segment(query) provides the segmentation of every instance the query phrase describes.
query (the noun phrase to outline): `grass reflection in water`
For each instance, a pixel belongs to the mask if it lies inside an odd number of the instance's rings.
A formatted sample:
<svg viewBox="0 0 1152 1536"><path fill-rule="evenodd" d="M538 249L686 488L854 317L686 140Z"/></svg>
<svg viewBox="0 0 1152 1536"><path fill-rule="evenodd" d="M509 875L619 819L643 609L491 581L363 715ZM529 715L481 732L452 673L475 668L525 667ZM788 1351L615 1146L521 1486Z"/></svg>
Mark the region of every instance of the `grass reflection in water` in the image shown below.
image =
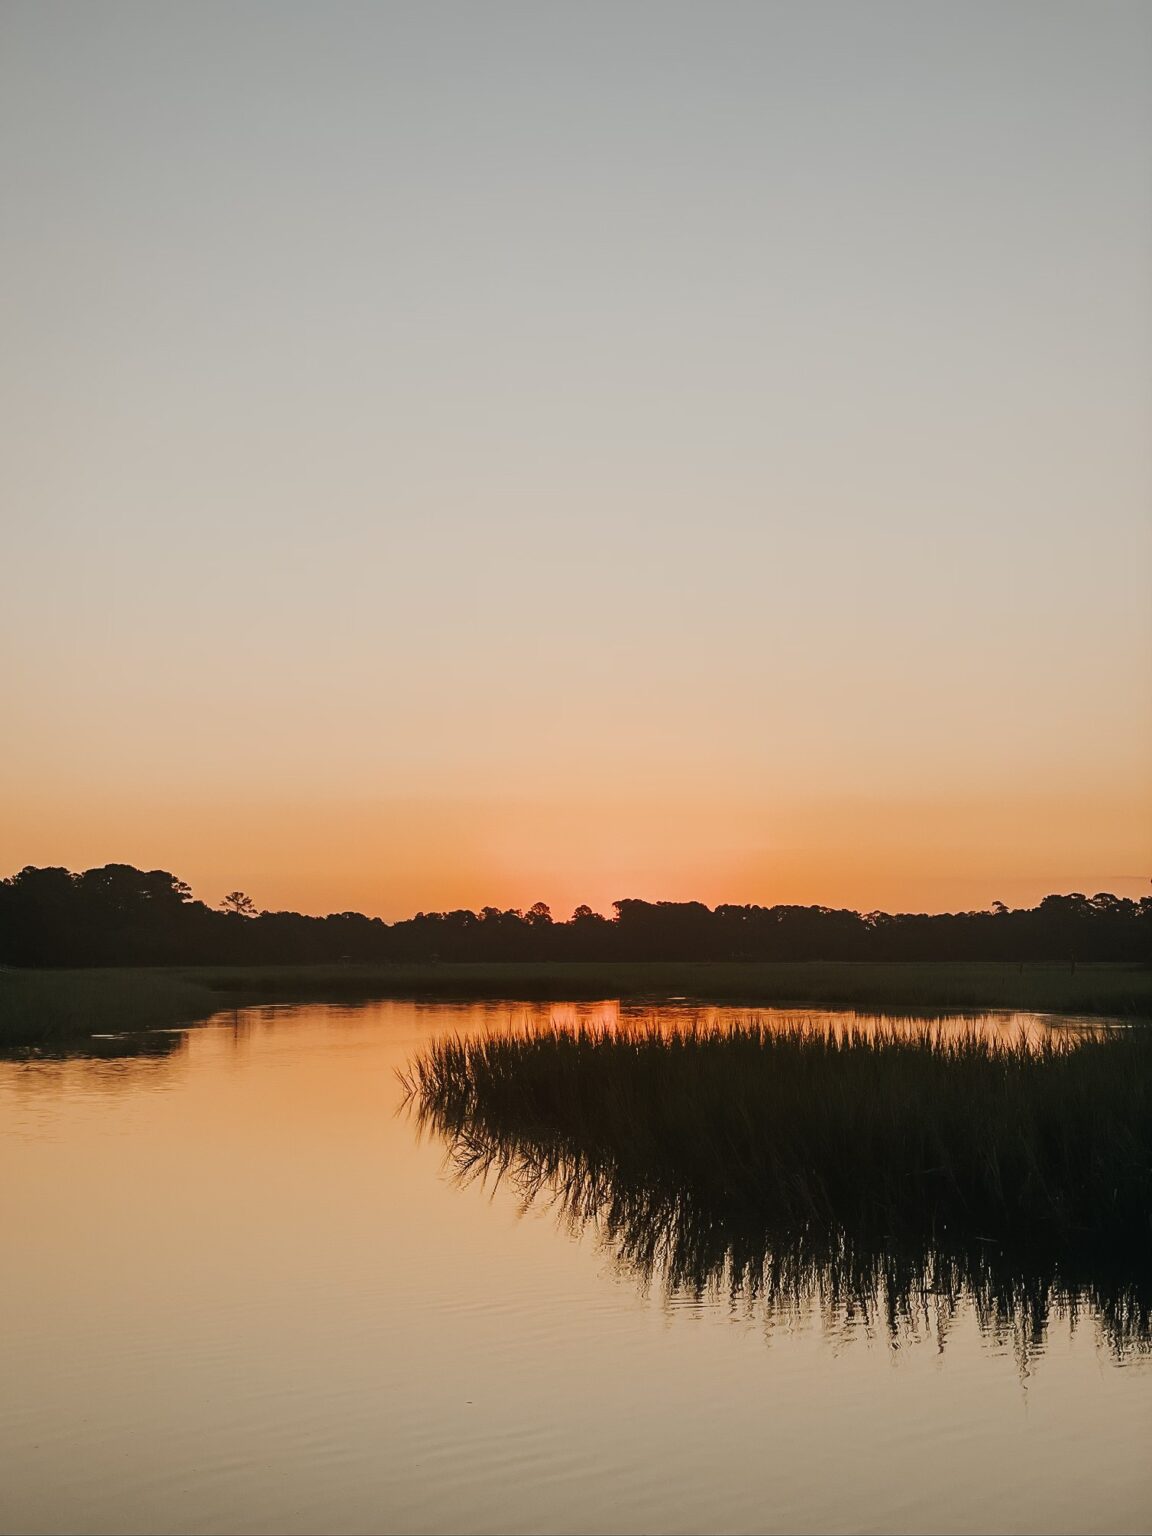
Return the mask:
<svg viewBox="0 0 1152 1536"><path fill-rule="evenodd" d="M1116 1355L1147 1351L1152 1335L1152 1032L1139 1027L1090 1035L1011 1040L896 1025L876 1031L797 1026L775 1031L751 1022L732 1028L562 1029L433 1042L402 1078L419 1124L445 1138L456 1177L509 1182L526 1203L551 1202L572 1230L593 1229L624 1268L672 1296L723 1296L774 1314L821 1309L827 1323L886 1327L894 1338L927 1331L943 1345L949 1321L967 1300L989 1334L1010 1338L1024 1357L1042 1346L1050 1316L1089 1313Z"/></svg>

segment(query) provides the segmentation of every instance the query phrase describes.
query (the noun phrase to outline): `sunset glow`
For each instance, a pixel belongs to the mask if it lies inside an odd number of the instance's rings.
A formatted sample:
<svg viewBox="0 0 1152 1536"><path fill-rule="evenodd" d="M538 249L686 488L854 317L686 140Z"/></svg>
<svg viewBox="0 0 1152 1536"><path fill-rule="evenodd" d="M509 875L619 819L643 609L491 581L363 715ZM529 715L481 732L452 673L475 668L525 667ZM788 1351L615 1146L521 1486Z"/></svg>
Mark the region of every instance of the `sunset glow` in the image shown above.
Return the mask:
<svg viewBox="0 0 1152 1536"><path fill-rule="evenodd" d="M1152 1532L1152 62L1152 4L1121 0L0 0L0 1222L7 1329L0 1328L0 1536L318 1536L484 1533Z"/></svg>
<svg viewBox="0 0 1152 1536"><path fill-rule="evenodd" d="M262 906L403 916L419 909L668 898L940 909L1034 900L1051 889L1146 894L1152 870L1152 570L1147 13L1131 7L752 7L627 9L607 39L577 8L463 7L449 28L420 7L246 7L206 9L103 7L6 11L0 141L13 245L5 278L4 635L1 863L81 867L117 860L177 871L209 903L239 884Z"/></svg>

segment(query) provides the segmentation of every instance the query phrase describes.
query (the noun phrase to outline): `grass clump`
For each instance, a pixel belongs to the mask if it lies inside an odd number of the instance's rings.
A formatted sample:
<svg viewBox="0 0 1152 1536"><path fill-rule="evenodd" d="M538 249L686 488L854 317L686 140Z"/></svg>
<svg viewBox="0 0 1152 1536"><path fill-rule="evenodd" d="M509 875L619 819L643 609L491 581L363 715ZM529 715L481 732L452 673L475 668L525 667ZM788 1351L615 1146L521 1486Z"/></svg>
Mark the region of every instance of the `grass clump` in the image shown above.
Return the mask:
<svg viewBox="0 0 1152 1536"><path fill-rule="evenodd" d="M1091 1305L1117 1347L1148 1342L1152 1269L1152 1031L1120 1029L1084 1039L999 1042L978 1034L950 1038L928 1027L872 1033L801 1028L773 1032L751 1022L732 1030L639 1031L557 1030L540 1034L437 1041L412 1063L404 1084L421 1121L446 1138L458 1176L510 1179L528 1202L547 1197L577 1227L593 1225L627 1267L676 1291L701 1294L719 1287L779 1304L807 1297L894 1320L931 1302L938 1318L967 1293L988 1321L1011 1319L1036 1337L1053 1306Z"/></svg>

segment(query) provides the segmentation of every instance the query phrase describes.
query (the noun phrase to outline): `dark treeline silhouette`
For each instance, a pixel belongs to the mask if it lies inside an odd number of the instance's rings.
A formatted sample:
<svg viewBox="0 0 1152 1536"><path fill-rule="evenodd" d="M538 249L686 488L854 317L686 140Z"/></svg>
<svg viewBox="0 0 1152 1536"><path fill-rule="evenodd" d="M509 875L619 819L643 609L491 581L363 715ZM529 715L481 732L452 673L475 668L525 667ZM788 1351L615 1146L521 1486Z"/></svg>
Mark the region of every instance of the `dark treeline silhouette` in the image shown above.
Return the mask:
<svg viewBox="0 0 1152 1536"><path fill-rule="evenodd" d="M611 920L581 905L567 921L556 921L542 902L525 911L491 908L425 913L392 924L351 911L320 917L291 912L258 911L243 891L232 891L217 910L194 898L188 885L169 873L113 864L76 873L60 868L28 867L0 882L0 964L38 967L140 965L566 961L951 960L1148 962L1152 955L1152 897L1135 901L1105 893L1048 895L1035 908L1011 910L997 902L991 910L936 915L868 913L814 906L705 905L697 902L618 901Z"/></svg>

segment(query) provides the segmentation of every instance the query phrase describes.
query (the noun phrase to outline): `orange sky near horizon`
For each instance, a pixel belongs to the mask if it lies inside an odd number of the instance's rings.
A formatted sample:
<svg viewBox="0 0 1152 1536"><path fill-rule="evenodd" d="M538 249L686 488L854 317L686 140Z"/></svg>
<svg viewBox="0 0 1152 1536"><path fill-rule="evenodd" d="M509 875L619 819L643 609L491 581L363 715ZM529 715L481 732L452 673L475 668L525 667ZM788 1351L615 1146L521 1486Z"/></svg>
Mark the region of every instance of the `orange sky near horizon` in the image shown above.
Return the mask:
<svg viewBox="0 0 1152 1536"><path fill-rule="evenodd" d="M1135 786L1113 798L1040 795L1025 805L982 798L896 803L862 799L808 802L774 818L754 804L722 806L705 812L688 804L624 802L596 805L352 801L329 806L238 799L222 803L104 803L95 822L87 805L62 812L55 801L43 804L44 825L0 826L0 842L23 862L60 863L77 869L112 861L167 868L191 883L195 896L212 904L236 885L250 893L261 908L315 912L358 910L393 921L423 910L526 906L545 899L559 919L583 901L610 916L612 901L622 898L813 904L872 910L964 910L1033 904L1050 891L1108 892L1137 899L1152 892L1149 876L1140 873L1132 830L1140 828L1147 797Z"/></svg>
<svg viewBox="0 0 1152 1536"><path fill-rule="evenodd" d="M70 6L39 0L0 17L0 151L5 257L0 289L0 500L7 521L0 575L0 876L26 865L127 863L172 870L210 903L239 886L262 907L407 916L417 910L668 898L940 911L1032 902L1052 890L1145 895L1152 889L1152 104L1152 10L1118 1L1017 0L1012 6L639 1L619 9L493 4Z"/></svg>

